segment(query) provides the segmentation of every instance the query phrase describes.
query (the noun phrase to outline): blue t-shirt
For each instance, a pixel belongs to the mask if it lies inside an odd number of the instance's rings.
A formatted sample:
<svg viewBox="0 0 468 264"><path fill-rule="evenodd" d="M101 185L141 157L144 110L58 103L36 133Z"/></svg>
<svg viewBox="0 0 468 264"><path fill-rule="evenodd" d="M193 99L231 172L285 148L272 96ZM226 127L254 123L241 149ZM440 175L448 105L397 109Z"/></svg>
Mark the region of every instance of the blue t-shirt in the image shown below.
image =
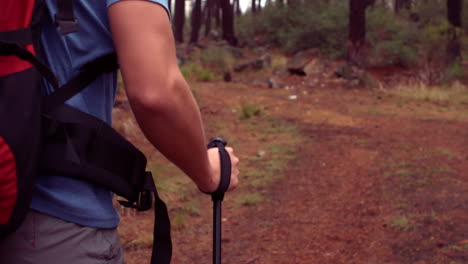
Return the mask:
<svg viewBox="0 0 468 264"><path fill-rule="evenodd" d="M46 0L47 11L42 36L42 42L45 55L45 60L57 77L60 84L64 84L78 73L79 69L89 61L115 51L111 37L107 13L107 7L121 0L109 0L105 1L85 0L73 1L75 14L79 28L77 32L64 35L59 34L53 20L57 11L56 0ZM100 228L115 228L119 222L119 216L112 203L113 193L93 184L67 177L46 174L48 175L38 175L36 187L33 197L31 208L46 214L85 226ZM102 75L79 94L68 100L67 104L101 119L110 124L117 82L117 72ZM45 94L50 94L54 89L44 81L43 88ZM168 10L167 0L147 0L159 4Z"/></svg>

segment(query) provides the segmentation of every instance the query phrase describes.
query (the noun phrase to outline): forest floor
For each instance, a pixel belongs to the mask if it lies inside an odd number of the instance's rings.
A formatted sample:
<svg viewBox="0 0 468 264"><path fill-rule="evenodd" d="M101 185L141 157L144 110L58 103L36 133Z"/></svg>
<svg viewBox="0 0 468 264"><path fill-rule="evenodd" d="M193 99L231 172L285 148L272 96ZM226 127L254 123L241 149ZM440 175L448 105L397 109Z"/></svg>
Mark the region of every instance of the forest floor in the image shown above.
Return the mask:
<svg viewBox="0 0 468 264"><path fill-rule="evenodd" d="M286 88L271 89L261 84L252 84L247 76L234 76L234 81L229 83L219 81L191 83L206 124L207 136L224 136L234 148L241 161L240 185L237 190L226 195L223 205L223 263L241 264L350 263L380 264L427 263L460 264L468 262L468 98L457 102L436 103L429 101L405 99L380 89L358 88L352 89L329 83L312 87L304 85L304 77L296 76L283 77ZM168 205L172 222L173 246L173 264L211 263L211 241L212 223L211 200L209 196L199 193L187 177L150 147L133 121L125 98L120 90L115 111L115 127L141 148L147 155L161 195ZM148 263L151 251L153 220L151 212L136 213L121 209L122 220L119 229L128 264Z"/></svg>

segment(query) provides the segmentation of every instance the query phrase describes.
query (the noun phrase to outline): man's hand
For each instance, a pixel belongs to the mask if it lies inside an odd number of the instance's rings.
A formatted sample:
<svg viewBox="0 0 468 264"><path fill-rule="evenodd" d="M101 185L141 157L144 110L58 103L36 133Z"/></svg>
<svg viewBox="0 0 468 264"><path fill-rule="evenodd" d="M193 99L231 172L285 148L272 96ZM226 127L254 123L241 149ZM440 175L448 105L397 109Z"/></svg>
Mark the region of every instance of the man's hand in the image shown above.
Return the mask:
<svg viewBox="0 0 468 264"><path fill-rule="evenodd" d="M211 182L210 186L203 187L199 186L200 190L206 193L210 193L216 191L219 185L221 176L221 170L220 157L219 152L217 148L208 149L208 157L211 169L211 173L210 178L211 178ZM230 157L231 163L231 179L228 191L230 191L236 188L238 184L238 179L239 171L238 167L239 161L239 157L235 156L233 148L229 147L225 148L228 153Z"/></svg>

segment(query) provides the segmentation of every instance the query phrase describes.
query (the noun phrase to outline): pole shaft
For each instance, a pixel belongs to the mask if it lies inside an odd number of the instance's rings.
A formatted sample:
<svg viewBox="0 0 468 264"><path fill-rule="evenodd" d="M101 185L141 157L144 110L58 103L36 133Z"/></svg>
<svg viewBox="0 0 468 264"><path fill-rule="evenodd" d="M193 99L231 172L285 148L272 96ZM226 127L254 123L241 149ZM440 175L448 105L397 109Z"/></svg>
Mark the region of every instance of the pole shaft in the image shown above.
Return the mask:
<svg viewBox="0 0 468 264"><path fill-rule="evenodd" d="M213 263L216 264L221 264L221 211L221 201L219 200L214 200L213 203Z"/></svg>

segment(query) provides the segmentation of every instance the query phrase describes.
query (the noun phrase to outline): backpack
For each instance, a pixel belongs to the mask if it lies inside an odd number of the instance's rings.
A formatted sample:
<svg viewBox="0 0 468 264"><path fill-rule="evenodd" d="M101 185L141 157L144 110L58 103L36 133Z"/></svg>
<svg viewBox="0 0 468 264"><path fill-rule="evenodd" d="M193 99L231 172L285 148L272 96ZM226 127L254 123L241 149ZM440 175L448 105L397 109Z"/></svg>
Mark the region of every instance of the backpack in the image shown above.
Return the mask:
<svg viewBox="0 0 468 264"><path fill-rule="evenodd" d="M0 0L0 81L0 241L20 227L29 209L36 177L39 172L43 171L72 177L101 185L128 200L119 202L124 206L143 211L151 208L154 200L155 223L153 249L151 263L170 263L172 252L169 219L166 206L157 193L151 173L146 171L146 160L145 155L103 121L65 104L66 101L81 91L97 78L101 73L118 70L116 54L109 54L86 64L76 76L60 87L55 76L47 66L42 63L40 40L42 15L45 8L43 0ZM67 34L77 30L77 22L74 16L72 0L57 0L58 11L55 16L58 29L61 34ZM54 92L46 96L41 95L41 82L45 78L54 88Z"/></svg>

